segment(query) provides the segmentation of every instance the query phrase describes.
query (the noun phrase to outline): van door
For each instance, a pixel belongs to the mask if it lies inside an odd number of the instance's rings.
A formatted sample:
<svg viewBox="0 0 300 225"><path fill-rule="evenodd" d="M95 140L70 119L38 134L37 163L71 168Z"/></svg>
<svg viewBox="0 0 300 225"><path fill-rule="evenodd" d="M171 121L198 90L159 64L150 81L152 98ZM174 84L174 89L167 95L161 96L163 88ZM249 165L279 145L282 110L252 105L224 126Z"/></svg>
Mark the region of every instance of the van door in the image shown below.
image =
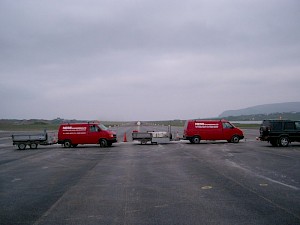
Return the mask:
<svg viewBox="0 0 300 225"><path fill-rule="evenodd" d="M226 140L231 140L232 137L235 133L235 128L231 123L227 122L224 122L222 123L223 127L223 138L221 139Z"/></svg>
<svg viewBox="0 0 300 225"><path fill-rule="evenodd" d="M208 140L222 140L223 132L222 133L223 128L222 130L222 125L219 121L217 122L212 123L214 124L210 124L211 126L209 130L208 128L209 138Z"/></svg>
<svg viewBox="0 0 300 225"><path fill-rule="evenodd" d="M99 127L96 125L89 125L88 133L86 141L86 144L95 144L99 143L99 132L101 131Z"/></svg>

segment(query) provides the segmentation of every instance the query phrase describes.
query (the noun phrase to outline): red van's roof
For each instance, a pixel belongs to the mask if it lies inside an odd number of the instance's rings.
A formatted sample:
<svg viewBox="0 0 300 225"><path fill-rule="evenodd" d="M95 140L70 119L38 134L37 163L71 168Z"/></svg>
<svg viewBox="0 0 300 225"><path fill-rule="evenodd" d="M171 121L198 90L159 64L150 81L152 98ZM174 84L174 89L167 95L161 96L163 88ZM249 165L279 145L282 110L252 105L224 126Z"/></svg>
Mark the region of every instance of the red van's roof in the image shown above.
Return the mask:
<svg viewBox="0 0 300 225"><path fill-rule="evenodd" d="M189 121L198 122L230 122L228 121L223 119L219 120L209 120L201 119L197 119L195 120L191 120Z"/></svg>
<svg viewBox="0 0 300 225"><path fill-rule="evenodd" d="M89 124L93 125L97 125L101 123L98 122L87 122L83 123L65 123L61 124L61 126L64 125L64 126L67 125L71 125L73 126L76 125L74 126L79 125L91 125Z"/></svg>

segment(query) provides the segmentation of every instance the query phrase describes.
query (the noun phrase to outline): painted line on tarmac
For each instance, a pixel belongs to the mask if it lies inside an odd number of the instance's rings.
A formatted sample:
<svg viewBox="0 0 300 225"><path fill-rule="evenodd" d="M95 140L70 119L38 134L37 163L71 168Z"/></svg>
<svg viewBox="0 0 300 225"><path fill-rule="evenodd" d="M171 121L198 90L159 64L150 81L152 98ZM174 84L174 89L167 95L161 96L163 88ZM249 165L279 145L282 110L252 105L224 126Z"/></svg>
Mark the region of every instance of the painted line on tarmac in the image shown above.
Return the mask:
<svg viewBox="0 0 300 225"><path fill-rule="evenodd" d="M290 188L294 190L299 190L299 188L292 185L290 185L283 183L279 181L274 180L270 178L260 175L257 175L260 177L274 183L279 184L286 187Z"/></svg>
<svg viewBox="0 0 300 225"><path fill-rule="evenodd" d="M273 183L275 183L289 188L295 190L299 190L299 188L295 186L284 183L273 179L256 173L239 165L234 162L227 160L227 162L229 162L232 166L240 169L252 174L253 175L257 177L262 178Z"/></svg>
<svg viewBox="0 0 300 225"><path fill-rule="evenodd" d="M293 216L298 219L300 219L300 216L289 209L282 206L273 201L273 200L266 197L258 192L254 189L237 180L230 176L228 176L220 171L219 171L214 168L210 166L208 166L209 168L213 170L217 173L223 176L227 179L231 181L248 191L254 194L258 197L262 199L271 204L277 208ZM227 163L228 162L234 165L237 165L237 167L248 171L253 174L256 175L255 173L240 166L232 162L227 159ZM191 152L184 151L185 155L189 155L200 161L198 157L193 154L189 153ZM298 190L300 189L294 186L288 185L290 187L296 188L296 190ZM282 182L281 184L283 184ZM284 185L286 185L285 183Z"/></svg>
<svg viewBox="0 0 300 225"><path fill-rule="evenodd" d="M200 188L203 190L209 190L213 188L212 186L204 186Z"/></svg>

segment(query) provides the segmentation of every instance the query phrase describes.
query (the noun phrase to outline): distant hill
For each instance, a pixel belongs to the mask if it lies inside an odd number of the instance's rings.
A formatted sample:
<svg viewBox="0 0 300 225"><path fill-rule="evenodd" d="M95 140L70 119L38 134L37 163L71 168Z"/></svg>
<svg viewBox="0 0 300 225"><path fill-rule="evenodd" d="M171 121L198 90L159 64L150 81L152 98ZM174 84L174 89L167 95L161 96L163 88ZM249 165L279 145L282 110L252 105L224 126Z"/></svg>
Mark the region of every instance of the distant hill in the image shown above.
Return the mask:
<svg viewBox="0 0 300 225"><path fill-rule="evenodd" d="M281 113L300 112L300 102L288 102L286 103L281 103L269 104L259 105L242 109L236 110L229 110L225 111L221 114L218 116L221 118L232 116L251 115L264 114Z"/></svg>

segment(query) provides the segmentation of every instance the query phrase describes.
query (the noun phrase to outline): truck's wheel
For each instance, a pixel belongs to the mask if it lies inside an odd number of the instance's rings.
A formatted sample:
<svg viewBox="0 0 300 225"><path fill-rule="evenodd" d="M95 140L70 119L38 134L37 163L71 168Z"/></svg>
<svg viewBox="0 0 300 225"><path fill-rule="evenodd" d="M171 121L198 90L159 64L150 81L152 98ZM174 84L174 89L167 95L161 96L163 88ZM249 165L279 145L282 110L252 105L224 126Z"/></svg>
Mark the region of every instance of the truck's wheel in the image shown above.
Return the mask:
<svg viewBox="0 0 300 225"><path fill-rule="evenodd" d="M289 144L289 138L285 136L283 138L282 136L279 140L279 145L283 147L287 147Z"/></svg>
<svg viewBox="0 0 300 225"><path fill-rule="evenodd" d="M31 143L30 145L30 149L37 149L38 144L35 143Z"/></svg>
<svg viewBox="0 0 300 225"><path fill-rule="evenodd" d="M240 138L236 135L234 135L231 139L231 143L239 143Z"/></svg>
<svg viewBox="0 0 300 225"><path fill-rule="evenodd" d="M102 139L98 142L100 143L100 147L102 147L103 148L108 146L107 140L106 139Z"/></svg>
<svg viewBox="0 0 300 225"><path fill-rule="evenodd" d="M72 146L71 141L67 140L64 142L64 147L66 148L70 148Z"/></svg>
<svg viewBox="0 0 300 225"><path fill-rule="evenodd" d="M196 144L200 143L200 137L196 136L192 138L192 142Z"/></svg>
<svg viewBox="0 0 300 225"><path fill-rule="evenodd" d="M19 150L24 150L26 148L26 144L24 143L19 143L18 146Z"/></svg>

